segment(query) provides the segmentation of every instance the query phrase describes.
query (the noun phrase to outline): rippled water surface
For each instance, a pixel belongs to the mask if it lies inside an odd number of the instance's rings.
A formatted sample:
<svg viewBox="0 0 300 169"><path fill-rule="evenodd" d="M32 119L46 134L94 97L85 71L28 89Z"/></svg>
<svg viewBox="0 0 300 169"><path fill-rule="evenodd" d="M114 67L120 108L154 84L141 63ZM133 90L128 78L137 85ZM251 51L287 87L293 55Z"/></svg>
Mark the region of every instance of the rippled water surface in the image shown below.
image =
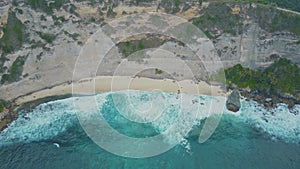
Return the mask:
<svg viewBox="0 0 300 169"><path fill-rule="evenodd" d="M176 94L153 92L147 92L129 91L130 96L124 96L124 92L98 94L96 98L99 107L99 111L110 125L119 132L130 137L144 138L154 136L165 131L172 125L183 128L192 123L193 129L189 136L185 137L179 144L163 154L147 158L135 159L117 156L101 148L90 139L82 128L77 118L78 112L73 103L74 99L78 99L88 106L89 102L84 103L86 97L71 98L49 102L40 105L30 112L20 112L20 117L5 130L0 133L0 168L7 169L14 168L47 168L51 169L56 168L72 169L83 168L170 168L204 169L221 168L281 168L300 168L300 115L290 113L285 105L281 105L276 109L267 111L254 102L242 101L242 108L239 113L235 114L225 111L215 132L206 142L199 145L197 129L201 129L205 120L209 115L209 106L211 99L221 99L216 97L187 95L181 96L186 98L184 102L176 102L180 97ZM194 105L201 105L199 109L200 113L195 120L185 119L186 124L177 124L176 120L180 113L191 113L197 110ZM178 139L176 135L167 135L166 142ZM145 123L138 123L130 120L145 120ZM154 113L146 115L142 110L147 110ZM295 107L294 112L300 112L300 107ZM158 149L161 147L153 147Z"/></svg>

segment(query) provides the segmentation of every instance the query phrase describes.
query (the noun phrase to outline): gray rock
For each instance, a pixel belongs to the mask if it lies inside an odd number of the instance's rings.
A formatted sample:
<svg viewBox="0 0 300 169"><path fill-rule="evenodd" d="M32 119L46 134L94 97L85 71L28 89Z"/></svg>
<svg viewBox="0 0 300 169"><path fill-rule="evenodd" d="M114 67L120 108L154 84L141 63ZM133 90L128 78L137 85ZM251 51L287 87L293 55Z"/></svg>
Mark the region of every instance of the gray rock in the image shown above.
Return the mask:
<svg viewBox="0 0 300 169"><path fill-rule="evenodd" d="M272 102L272 98L266 98L265 101L268 102Z"/></svg>
<svg viewBox="0 0 300 169"><path fill-rule="evenodd" d="M231 94L229 95L227 100L226 102L226 106L228 110L235 112L239 111L239 110L241 106L240 99L240 95L238 90L233 90Z"/></svg>

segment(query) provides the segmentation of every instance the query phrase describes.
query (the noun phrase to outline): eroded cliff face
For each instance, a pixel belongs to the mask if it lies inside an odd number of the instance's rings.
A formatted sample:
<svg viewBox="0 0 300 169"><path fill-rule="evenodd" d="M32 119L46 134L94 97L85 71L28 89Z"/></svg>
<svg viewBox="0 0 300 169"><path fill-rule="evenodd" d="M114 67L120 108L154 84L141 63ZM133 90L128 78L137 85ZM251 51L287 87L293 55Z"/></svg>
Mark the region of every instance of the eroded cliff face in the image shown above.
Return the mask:
<svg viewBox="0 0 300 169"><path fill-rule="evenodd" d="M267 6L251 3L247 4L239 3L208 3L210 4L198 12L203 15L192 20L194 24L203 30L213 42L223 63L225 68L230 67L236 64L240 63L245 66L249 66L253 69L260 67L265 67L271 64L279 57L287 58L300 65L300 60L298 59L300 56L300 30L296 27L300 27L300 13L276 8L271 6Z"/></svg>
<svg viewBox="0 0 300 169"><path fill-rule="evenodd" d="M205 18L200 26L196 24L207 36L215 47L216 54L222 59L225 68L230 67L238 63L255 68L263 66L267 66L279 57L285 57L300 65L300 39L297 30L285 29L286 26L279 27L278 31L269 29L258 21L256 17L264 15L254 10L263 10L255 4L228 4L204 3L200 5L195 1L187 1L182 4L167 3L164 1L143 2L136 5L130 1L113 1L111 4L106 1L97 1L93 4L88 1L73 1L73 0L53 9L53 13L37 8L35 9L24 1L20 1L17 5L9 3L0 7L0 13L7 17L12 11L25 28L26 39L22 39L22 45L20 49L7 52L1 49L1 70L2 83L0 87L0 99L10 100L34 91L57 85L63 83L72 81L74 67L78 56L83 46L90 36L96 32L100 27L106 23L121 17L136 13L151 12L168 12L186 19L192 22L199 17ZM164 76L160 74L159 78L168 77L173 74L176 78L181 79L209 80L209 76L205 73L201 72L203 65L194 59L193 54L188 52L188 48L183 46L178 45L178 42L169 40L160 45L161 48L181 49L176 54L177 57L189 62L191 68L197 70L197 77L185 76L183 72L176 71ZM113 75L113 70L120 62L121 58L114 58L106 63L99 75ZM11 79L7 80L3 79L12 76L15 65L23 68L17 68L18 72L18 79ZM142 76L156 78L158 74L156 71L141 73ZM299 28L300 19L294 12L291 17L296 17L296 22L292 27ZM131 60L128 58L131 63L143 65L147 63L135 59ZM19 57L26 58L23 64L14 64ZM5 28L6 20L4 16L4 26L0 26L0 31ZM217 4L221 13L214 9ZM223 15L227 17L219 19ZM116 52L122 53L122 51L111 51Z"/></svg>
<svg viewBox="0 0 300 169"><path fill-rule="evenodd" d="M233 36L228 34L223 34L214 41L215 46L223 63L225 68L230 67L239 63L242 63L242 65L252 67L250 68L254 69L261 67L267 67L280 57L287 58L300 65L300 52L299 37L289 32L282 32L270 33L263 30L255 24L253 24L241 35L237 36Z"/></svg>

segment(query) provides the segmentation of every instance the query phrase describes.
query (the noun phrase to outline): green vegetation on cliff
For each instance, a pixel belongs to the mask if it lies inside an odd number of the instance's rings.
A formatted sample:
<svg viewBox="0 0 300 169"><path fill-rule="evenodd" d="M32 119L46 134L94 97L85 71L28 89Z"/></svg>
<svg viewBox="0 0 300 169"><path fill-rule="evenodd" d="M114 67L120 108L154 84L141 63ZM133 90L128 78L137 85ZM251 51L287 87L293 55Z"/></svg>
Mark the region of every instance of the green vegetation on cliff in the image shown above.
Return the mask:
<svg viewBox="0 0 300 169"><path fill-rule="evenodd" d="M210 2L209 1L217 2L215 1L224 2L237 2L252 3L256 3L268 5L278 6L278 7L287 9L295 11L300 12L300 5L299 0L203 0L204 2L206 1Z"/></svg>
<svg viewBox="0 0 300 169"><path fill-rule="evenodd" d="M25 39L25 27L19 19L17 18L15 13L13 12L9 12L8 20L6 25L3 28L4 35L0 40L0 47L3 51L4 54L7 54L19 49L22 45Z"/></svg>
<svg viewBox="0 0 300 169"><path fill-rule="evenodd" d="M221 33L228 33L234 35L241 34L242 32L242 23L243 19L237 14L233 14L231 8L225 3L212 2L209 6L201 11L202 16L194 19L192 23L199 28L204 31L208 38L216 38L215 35ZM219 33L217 32L220 31Z"/></svg>
<svg viewBox="0 0 300 169"><path fill-rule="evenodd" d="M4 35L3 36L0 40L0 49L2 50L2 54L0 57L0 72L4 72L6 69L7 68L3 67L4 62L7 60L6 55L20 49L23 43L26 39L25 31L25 27L20 20L16 17L16 13L14 12L9 12L8 14L8 18L7 23L3 28Z"/></svg>
<svg viewBox="0 0 300 169"><path fill-rule="evenodd" d="M9 73L7 74L3 74L1 80L1 84L4 84L6 82L10 83L15 82L21 79L22 74L23 70L23 66L27 57L28 56L19 56L13 63L9 70Z"/></svg>
<svg viewBox="0 0 300 169"><path fill-rule="evenodd" d="M124 57L128 57L130 55L138 51L151 48L156 48L160 46L169 41L176 42L179 46L183 46L185 45L181 42L171 37L169 37L161 35L151 34L147 34L147 36L143 38L135 40L124 41L117 44L117 46L120 52Z"/></svg>
<svg viewBox="0 0 300 169"><path fill-rule="evenodd" d="M117 45L122 53L124 57L127 57L132 54L140 50L146 49L145 48L144 44L145 45L146 43L146 46L151 45L146 42L142 40L138 41L130 41L122 42ZM149 48L151 47L146 47Z"/></svg>
<svg viewBox="0 0 300 169"><path fill-rule="evenodd" d="M0 114L2 112L4 108L4 105L1 101L0 103Z"/></svg>
<svg viewBox="0 0 300 169"><path fill-rule="evenodd" d="M291 32L299 36L300 36L300 15L283 11L278 10L275 8L263 6L258 6L257 9L254 9L256 21L257 21L260 27L268 31L269 32L284 31Z"/></svg>
<svg viewBox="0 0 300 169"><path fill-rule="evenodd" d="M151 2L155 0L134 0L135 4L138 5L141 3L146 2Z"/></svg>
<svg viewBox="0 0 300 169"><path fill-rule="evenodd" d="M257 23L261 28L269 32L273 32L282 31L290 32L300 36L300 15L294 13L278 10L275 5L270 5L269 2L263 1L259 1L259 5L255 7L249 6L249 2L258 2L253 0L241 0L239 1L229 0L225 2L220 0L218 1L210 2L209 6L205 8L200 11L201 15L202 16L192 19L192 23L202 30L206 34L208 38L212 39L217 38L220 34L224 33L228 33L232 35L238 35L242 34L249 24L243 21L251 19L251 22ZM234 14L231 8L231 7L235 6L241 6L241 12ZM244 16L250 17L247 19L242 17ZM269 5L262 5L267 4Z"/></svg>
<svg viewBox="0 0 300 169"><path fill-rule="evenodd" d="M161 6L165 8L165 12L170 13L175 13L180 11L180 9L179 5L183 2L185 1L183 0L162 0L161 2Z"/></svg>
<svg viewBox="0 0 300 169"><path fill-rule="evenodd" d="M48 43L51 43L55 40L56 36L52 34L45 33L41 32L38 32L39 36Z"/></svg>
<svg viewBox="0 0 300 169"><path fill-rule="evenodd" d="M66 3L70 1L68 0L56 0L48 1L48 2L44 0L27 0L27 4L31 6L32 8L36 10L40 10L48 14L52 14L53 13L53 9L57 9L61 7Z"/></svg>
<svg viewBox="0 0 300 169"><path fill-rule="evenodd" d="M279 7L288 9L293 10L299 12L300 12L300 1L298 0L264 0L268 2L272 2L276 4L278 5L276 6L280 6Z"/></svg>
<svg viewBox="0 0 300 169"><path fill-rule="evenodd" d="M251 89L262 90L267 92L284 93L289 93L295 96L300 90L300 68L289 60L284 58L280 58L267 68L263 70L253 70L246 68L239 64L225 70L225 74L228 86L232 86L234 84L240 88L244 88L248 87Z"/></svg>
<svg viewBox="0 0 300 169"><path fill-rule="evenodd" d="M265 4L274 4L279 7L289 9L291 10L300 12L300 5L299 0L245 0L243 1L250 2L255 2Z"/></svg>
<svg viewBox="0 0 300 169"><path fill-rule="evenodd" d="M8 110L11 106L11 102L9 101L4 100L0 99L0 113L5 109L3 108L8 108Z"/></svg>

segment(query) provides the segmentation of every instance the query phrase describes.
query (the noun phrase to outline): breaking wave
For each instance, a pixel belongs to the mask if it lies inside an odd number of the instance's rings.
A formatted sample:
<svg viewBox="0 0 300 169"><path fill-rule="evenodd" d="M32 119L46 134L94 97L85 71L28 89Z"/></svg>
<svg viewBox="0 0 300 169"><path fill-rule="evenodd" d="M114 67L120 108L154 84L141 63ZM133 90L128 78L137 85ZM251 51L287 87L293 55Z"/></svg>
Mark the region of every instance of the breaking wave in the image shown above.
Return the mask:
<svg viewBox="0 0 300 169"><path fill-rule="evenodd" d="M210 116L209 110L211 110L211 100L223 99L221 97L189 95L185 94L177 94L161 92L131 91L120 91L122 92L102 93L95 95L99 107L99 111L107 121L113 127L120 133L134 137L149 137L163 132L172 126L183 128L195 125L200 125L206 118ZM95 96L83 96L81 97L73 97L61 100L53 101L41 104L29 112L19 112L20 116L4 130L0 134L1 145L7 145L17 143L26 143L50 139L64 132L79 123L76 113L80 113L75 108L73 103L74 99L81 101ZM278 105L278 108L267 110L253 101L242 100L242 105L241 109L238 113L234 113L224 110L223 116L234 115L231 122L238 121L242 121L253 128L260 130L268 134L270 138L283 140L287 142L300 143L300 106L296 104L292 114L287 106L283 104ZM174 134L168 136L167 141L177 140L180 136ZM180 113L191 114L183 117L186 117L178 123L178 117ZM181 142L183 146L190 148L187 139L183 139ZM197 117L196 119L189 117Z"/></svg>

